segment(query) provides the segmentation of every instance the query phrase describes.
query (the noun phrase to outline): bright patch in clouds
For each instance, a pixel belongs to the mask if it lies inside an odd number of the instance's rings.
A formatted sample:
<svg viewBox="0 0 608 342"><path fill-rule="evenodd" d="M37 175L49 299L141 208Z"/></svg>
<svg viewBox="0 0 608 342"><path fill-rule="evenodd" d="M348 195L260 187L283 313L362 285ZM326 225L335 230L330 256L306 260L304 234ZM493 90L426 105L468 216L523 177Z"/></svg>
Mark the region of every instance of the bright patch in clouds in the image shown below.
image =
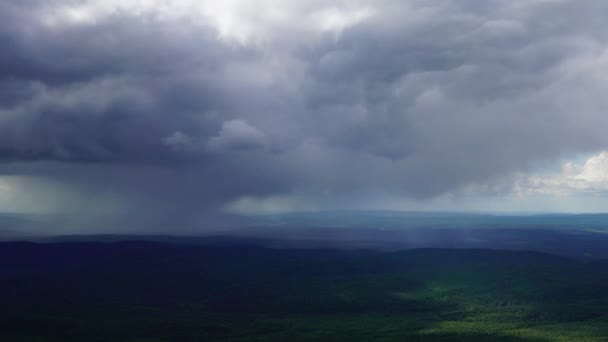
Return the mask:
<svg viewBox="0 0 608 342"><path fill-rule="evenodd" d="M362 21L373 16L374 12L371 8L345 9L340 9L335 7L331 7L312 14L313 22L323 31L333 32L339 34L345 29Z"/></svg>
<svg viewBox="0 0 608 342"><path fill-rule="evenodd" d="M522 175L520 179L516 184L516 189L520 194L531 193L543 193L564 196L578 195L588 193L595 193L608 192L608 151L603 151L598 154L591 157L581 164L570 162L565 163L561 172L557 174L544 176L532 175Z"/></svg>
<svg viewBox="0 0 608 342"><path fill-rule="evenodd" d="M347 2L321 1L304 2L295 0L262 0L253 2L245 0L200 1L190 0L171 1L157 0L131 0L127 1L107 0L88 0L56 7L50 6L41 12L39 16L40 21L51 27L60 27L64 25L92 25L107 16L124 13L131 15L148 16L167 21L184 21L214 26L221 38L243 44L268 41L273 36L281 34L281 29L298 25L305 31L330 32L339 35L343 30L372 16L375 11L368 5L356 5Z"/></svg>

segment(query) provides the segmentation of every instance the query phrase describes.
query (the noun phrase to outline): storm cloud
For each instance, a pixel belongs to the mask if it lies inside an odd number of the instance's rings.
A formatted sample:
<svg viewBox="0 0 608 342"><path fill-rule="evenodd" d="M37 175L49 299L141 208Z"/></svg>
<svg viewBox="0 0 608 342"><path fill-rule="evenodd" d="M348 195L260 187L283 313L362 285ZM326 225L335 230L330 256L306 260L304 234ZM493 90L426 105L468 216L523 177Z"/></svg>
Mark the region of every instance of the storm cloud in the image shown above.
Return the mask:
<svg viewBox="0 0 608 342"><path fill-rule="evenodd" d="M512 2L479 0L339 1L157 1L8 1L0 2L0 170L7 175L33 178L40 188L62 189L57 201L66 201L57 211L83 213L84 222L91 217L107 218L104 224L196 229L216 225L226 208L255 209L257 203L272 203L274 208L297 202L296 208L361 208L369 198L429 199L483 184L498 182L541 165L548 165L578 154L598 152L608 147L608 77L608 4L604 1L532 0Z"/></svg>

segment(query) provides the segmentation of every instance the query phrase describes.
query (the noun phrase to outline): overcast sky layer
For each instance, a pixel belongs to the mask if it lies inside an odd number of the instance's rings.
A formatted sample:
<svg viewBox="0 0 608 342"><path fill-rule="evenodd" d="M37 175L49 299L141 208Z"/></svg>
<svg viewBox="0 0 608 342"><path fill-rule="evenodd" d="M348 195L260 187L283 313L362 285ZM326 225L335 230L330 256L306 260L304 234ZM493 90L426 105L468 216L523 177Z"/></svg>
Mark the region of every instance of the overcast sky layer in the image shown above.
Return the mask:
<svg viewBox="0 0 608 342"><path fill-rule="evenodd" d="M47 214L56 219L50 231L201 231L236 223L229 214L344 209L608 212L608 97L608 2L601 0L439 0L331 0L116 1L112 0L5 0L0 7L0 211Z"/></svg>

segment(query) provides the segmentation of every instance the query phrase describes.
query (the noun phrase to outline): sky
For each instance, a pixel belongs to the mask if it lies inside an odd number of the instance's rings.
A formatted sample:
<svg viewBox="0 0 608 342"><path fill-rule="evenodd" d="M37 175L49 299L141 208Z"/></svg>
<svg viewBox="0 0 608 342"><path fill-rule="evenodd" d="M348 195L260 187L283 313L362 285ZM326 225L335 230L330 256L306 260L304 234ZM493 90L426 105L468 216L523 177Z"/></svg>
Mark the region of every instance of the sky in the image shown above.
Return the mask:
<svg viewBox="0 0 608 342"><path fill-rule="evenodd" d="M375 209L429 211L568 212L607 212L608 204L608 2L601 0L436 0L258 0L174 0L4 0L0 6L0 212L36 214L53 219L47 230L80 232L129 231L198 231L239 223L235 216L301 211Z"/></svg>

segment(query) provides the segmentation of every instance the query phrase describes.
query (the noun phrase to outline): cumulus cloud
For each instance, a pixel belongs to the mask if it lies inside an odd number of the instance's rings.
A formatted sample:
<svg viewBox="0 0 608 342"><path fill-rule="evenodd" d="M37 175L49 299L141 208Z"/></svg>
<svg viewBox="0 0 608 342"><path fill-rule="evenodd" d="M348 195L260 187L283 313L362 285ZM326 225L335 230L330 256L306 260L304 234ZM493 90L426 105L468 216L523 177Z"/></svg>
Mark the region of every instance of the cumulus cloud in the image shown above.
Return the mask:
<svg viewBox="0 0 608 342"><path fill-rule="evenodd" d="M223 123L220 131L217 136L212 137L208 142L207 146L211 151L220 152L230 150L244 150L262 148L268 144L264 133L242 120L231 120Z"/></svg>
<svg viewBox="0 0 608 342"><path fill-rule="evenodd" d="M360 206L369 198L380 204L383 198L423 201L479 186L513 188L499 184L539 163L555 163L563 158L605 149L608 100L608 36L605 21L608 3L598 0L584 2L532 0L523 2L453 0L434 2L381 0L247 1L198 1L31 0L1 2L0 7L0 137L0 172L35 177L93 199L101 190L125 208L114 222L200 226L234 202L246 207L281 207L284 198L297 198L298 208L321 197L338 206ZM582 171L566 182L591 184L592 173Z"/></svg>
<svg viewBox="0 0 608 342"><path fill-rule="evenodd" d="M518 193L526 192L551 194L563 196L575 194L604 193L608 193L608 151L603 151L598 154L594 155L587 159L582 163L568 162L564 164L560 173L540 176L541 175L520 175L520 179L516 184L516 189Z"/></svg>

